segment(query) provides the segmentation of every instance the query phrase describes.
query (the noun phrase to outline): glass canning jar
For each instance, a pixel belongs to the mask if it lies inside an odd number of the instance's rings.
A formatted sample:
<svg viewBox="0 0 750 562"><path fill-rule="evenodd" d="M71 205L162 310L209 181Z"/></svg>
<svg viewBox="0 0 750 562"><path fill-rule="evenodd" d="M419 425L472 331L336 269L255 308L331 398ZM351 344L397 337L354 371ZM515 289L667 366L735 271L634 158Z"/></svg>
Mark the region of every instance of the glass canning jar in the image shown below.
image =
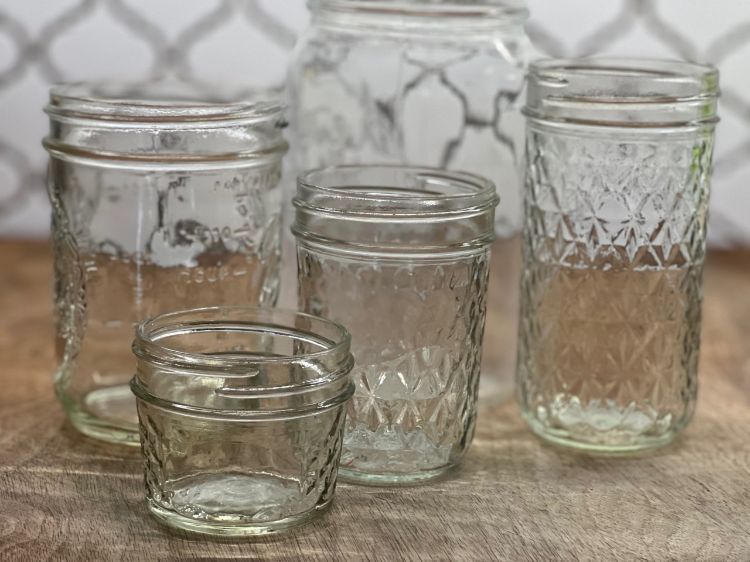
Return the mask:
<svg viewBox="0 0 750 562"><path fill-rule="evenodd" d="M290 107L291 151L289 161L298 173L318 167L346 164L394 164L435 167L479 174L494 182L502 203L496 212L496 240L493 252L502 258L503 267L494 277L498 290L491 292L488 308L494 342L484 357L481 396L493 400L512 397L518 306L518 278L520 274L521 180L519 157L523 149L524 122L520 110L522 89L531 47L524 28L527 15L526 0L308 0L312 21L298 42L291 61L287 84ZM287 256L293 255L293 241L289 241Z"/></svg>
<svg viewBox="0 0 750 562"><path fill-rule="evenodd" d="M524 416L538 435L556 443L590 451L625 452L659 446L669 442L688 424L695 406L700 335L701 291L719 73L710 67L673 61L610 59L540 61L530 68L526 112L528 118L522 302L518 367L518 395Z"/></svg>
<svg viewBox="0 0 750 562"><path fill-rule="evenodd" d="M58 369L55 380L56 392L74 426L85 434L110 441L137 444L137 421L134 401L127 384L134 370L129 345L136 323L158 313L196 305L241 304L274 304L278 290L281 198L278 188L282 159L287 147L280 130L281 108L276 102L237 100L208 100L181 84L159 83L146 86L105 83L65 85L53 88L47 110L51 126L44 144L50 155L48 187L52 208Z"/></svg>
<svg viewBox="0 0 750 562"><path fill-rule="evenodd" d="M326 166L345 164L403 164L472 171L494 181L504 205L497 211L498 235L505 237L518 232L521 223L520 184L516 153L522 148L523 122L518 103L530 48L524 29L527 12L524 0L310 0L311 24L298 41L289 71L290 127L292 134L292 160L300 171Z"/></svg>
<svg viewBox="0 0 750 562"><path fill-rule="evenodd" d="M352 396L350 337L344 328L326 320L284 310L234 306L204 308L164 314L139 325L133 346L138 368L130 386L137 397L142 449L145 459L146 497L152 514L168 525L208 534L239 535L272 533L307 521L329 505L334 494L347 402Z"/></svg>
<svg viewBox="0 0 750 562"><path fill-rule="evenodd" d="M495 207L498 201L492 183L475 175L424 168L376 166L343 166L308 172L299 177L296 204L296 219L293 229L297 238L299 306L305 311L343 323L352 335L355 395L349 406L341 465L341 476L364 483L413 482L435 478L460 461L473 437L486 305L486 296Z"/></svg>

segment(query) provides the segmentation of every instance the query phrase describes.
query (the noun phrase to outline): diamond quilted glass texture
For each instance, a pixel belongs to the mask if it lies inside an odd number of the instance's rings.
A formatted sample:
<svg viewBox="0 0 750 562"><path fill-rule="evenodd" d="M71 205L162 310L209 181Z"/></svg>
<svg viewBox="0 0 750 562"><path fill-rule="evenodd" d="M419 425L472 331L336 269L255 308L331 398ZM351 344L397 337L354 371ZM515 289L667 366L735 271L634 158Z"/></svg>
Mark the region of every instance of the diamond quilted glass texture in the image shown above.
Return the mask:
<svg viewBox="0 0 750 562"><path fill-rule="evenodd" d="M342 477L359 482L382 484L424 481L437 477L460 461L473 437L486 306L490 248L494 235L494 209L498 202L493 184L484 177L429 168L372 165L335 167L309 171L299 177L293 231L297 239L299 307L303 311L339 322L352 334L354 396L348 410L341 462Z"/></svg>
<svg viewBox="0 0 750 562"><path fill-rule="evenodd" d="M390 482L430 479L460 461L473 436L485 314L489 256L488 249L471 256L435 263L355 259L313 251L301 246L298 250L301 309L343 323L351 333L355 367L352 374L355 385L354 399L349 404L341 463L342 475L350 479Z"/></svg>
<svg viewBox="0 0 750 562"><path fill-rule="evenodd" d="M184 530L211 535L246 536L280 532L315 518L333 499L342 444L346 406L354 390L349 375L352 365L348 333L341 327L318 318L279 309L225 306L169 313L138 325L133 350L137 359L136 374L130 384L136 399L144 464L146 499L150 512L164 524Z"/></svg>
<svg viewBox="0 0 750 562"><path fill-rule="evenodd" d="M626 452L668 443L688 422L695 407L700 329L701 281L705 250L706 222L713 143L712 126L685 134L621 133L617 137L569 131L531 123L528 130L521 321L517 383L522 412L536 433L554 442L591 450Z"/></svg>
<svg viewBox="0 0 750 562"><path fill-rule="evenodd" d="M140 401L138 407L145 468L146 498L150 509L160 520L187 530L216 534L263 534L302 522L328 506L334 494L345 412L343 405L314 415L281 421L246 423L174 412Z"/></svg>

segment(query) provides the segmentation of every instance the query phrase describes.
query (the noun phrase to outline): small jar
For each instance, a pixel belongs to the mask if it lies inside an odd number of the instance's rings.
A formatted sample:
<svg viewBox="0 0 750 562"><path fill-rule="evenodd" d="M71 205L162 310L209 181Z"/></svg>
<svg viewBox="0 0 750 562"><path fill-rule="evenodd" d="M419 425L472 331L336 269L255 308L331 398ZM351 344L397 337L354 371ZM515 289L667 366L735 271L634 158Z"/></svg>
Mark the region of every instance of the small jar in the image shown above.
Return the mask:
<svg viewBox="0 0 750 562"><path fill-rule="evenodd" d="M490 246L493 239L494 209L498 201L492 182L473 175L422 168L375 166L343 166L308 172L300 176L295 200L296 220L293 229L297 239L299 303L304 311L329 318L346 325L353 338L355 396L349 407L341 466L342 477L364 483L402 483L422 481L437 477L461 460L473 436L485 314Z"/></svg>
<svg viewBox="0 0 750 562"><path fill-rule="evenodd" d="M164 314L139 325L133 345L138 370L130 385L136 397L145 467L146 496L151 513L167 525L200 533L223 535L248 535L274 533L307 521L329 505L334 495L347 402L352 395L350 337L344 328L326 320L288 311L237 306L205 308Z"/></svg>
<svg viewBox="0 0 750 562"><path fill-rule="evenodd" d="M591 451L626 452L661 446L671 441L689 422L696 403L702 280L718 86L718 71L709 67L673 61L592 59L541 61L532 65L529 76L526 114L528 119L522 302L518 367L518 394L523 414L537 435L558 444Z"/></svg>
<svg viewBox="0 0 750 562"><path fill-rule="evenodd" d="M280 129L281 108L276 102L212 100L182 84L160 83L142 86L107 83L53 87L47 108L52 129L43 143L50 154L48 189L52 207L58 369L55 380L56 392L74 426L85 434L110 441L137 444L137 419L133 397L127 386L134 370L129 349L136 323L162 312L199 305L242 304L274 305L279 279L281 197L279 185L282 158L287 148Z"/></svg>

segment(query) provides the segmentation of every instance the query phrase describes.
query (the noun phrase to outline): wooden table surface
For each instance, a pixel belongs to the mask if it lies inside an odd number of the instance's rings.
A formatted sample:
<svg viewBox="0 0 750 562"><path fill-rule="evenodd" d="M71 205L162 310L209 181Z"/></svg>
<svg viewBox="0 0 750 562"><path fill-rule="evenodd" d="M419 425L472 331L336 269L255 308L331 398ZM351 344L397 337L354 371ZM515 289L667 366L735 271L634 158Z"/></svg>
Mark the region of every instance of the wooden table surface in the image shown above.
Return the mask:
<svg viewBox="0 0 750 562"><path fill-rule="evenodd" d="M213 541L166 530L149 517L143 498L141 463L138 449L105 445L79 436L66 421L52 393L53 350L50 313L51 263L47 244L0 241L0 560L17 560L223 560L227 559L312 560L722 560L750 561L750 251L711 253L707 267L699 399L696 417L681 439L665 450L637 458L580 457L539 443L524 426L514 402L483 404L476 437L462 468L446 480L420 487L393 489L339 485L333 508L321 519L286 536L248 541Z"/></svg>

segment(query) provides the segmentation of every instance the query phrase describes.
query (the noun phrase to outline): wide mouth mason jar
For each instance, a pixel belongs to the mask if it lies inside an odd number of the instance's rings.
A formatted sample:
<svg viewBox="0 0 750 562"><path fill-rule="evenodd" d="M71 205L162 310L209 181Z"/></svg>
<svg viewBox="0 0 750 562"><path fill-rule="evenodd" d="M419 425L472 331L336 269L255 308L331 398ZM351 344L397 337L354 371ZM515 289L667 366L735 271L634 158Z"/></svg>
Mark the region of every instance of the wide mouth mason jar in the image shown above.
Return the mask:
<svg viewBox="0 0 750 562"><path fill-rule="evenodd" d="M534 431L548 441L589 451L625 452L661 446L672 440L688 423L695 408L700 334L701 292L719 74L711 67L675 61L620 59L548 60L532 64L528 80L524 260L517 385L522 412Z"/></svg>
<svg viewBox="0 0 750 562"><path fill-rule="evenodd" d="M146 85L113 83L63 85L53 88L46 111L50 118L50 133L43 142L50 155L48 188L53 212L52 233L54 246L58 368L55 383L57 393L73 425L87 435L111 441L137 444L137 421L134 400L127 386L134 370L129 349L135 324L159 313L198 305L245 304L274 305L278 291L281 199L279 185L282 157L288 148L282 136L282 107L270 97L233 99L200 92L183 83L161 82Z"/></svg>
<svg viewBox="0 0 750 562"><path fill-rule="evenodd" d="M503 264L492 280L498 289L490 292L487 340L508 343L486 346L479 400L502 401L512 397L519 301L517 278L520 274L521 182L524 124L521 112L524 78L532 48L524 27L528 15L527 0L308 0L310 24L300 35L291 58L287 86L290 102L290 162L297 172L333 165L370 164L408 165L470 171L492 180L503 203L495 210L497 239L492 254ZM286 269L293 273L294 240L287 239Z"/></svg>
<svg viewBox="0 0 750 562"><path fill-rule="evenodd" d="M497 198L492 182L474 175L426 168L377 166L341 166L307 172L299 177L293 232L297 236L299 304L302 310L343 323L352 335L355 395L349 406L341 465L341 476L362 483L406 483L433 479L459 462L472 439L476 415L476 401L485 314L490 244L494 238L493 223Z"/></svg>
<svg viewBox="0 0 750 562"><path fill-rule="evenodd" d="M330 504L334 494L347 402L352 395L350 337L343 327L320 318L284 310L235 306L197 309L163 314L139 325L132 348L137 358L137 372L130 385L136 396L145 466L146 499L150 510L159 520L171 526L206 534L249 535L276 532L309 520Z"/></svg>

